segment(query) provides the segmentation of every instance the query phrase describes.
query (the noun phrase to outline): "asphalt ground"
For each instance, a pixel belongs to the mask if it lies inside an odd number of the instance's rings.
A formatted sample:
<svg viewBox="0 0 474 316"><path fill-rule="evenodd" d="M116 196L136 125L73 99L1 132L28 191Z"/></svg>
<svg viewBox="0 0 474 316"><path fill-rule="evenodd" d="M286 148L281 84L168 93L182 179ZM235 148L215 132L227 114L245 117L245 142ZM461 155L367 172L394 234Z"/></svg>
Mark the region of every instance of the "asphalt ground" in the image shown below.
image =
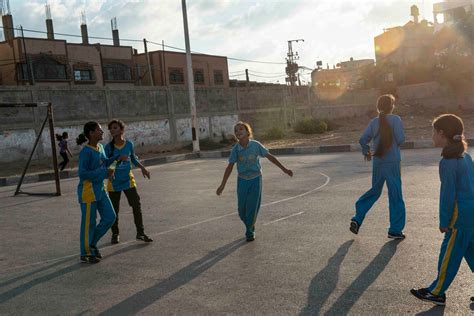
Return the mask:
<svg viewBox="0 0 474 316"><path fill-rule="evenodd" d="M97 265L87 265L79 263L79 240L80 210L76 195L77 179L62 180L63 195L59 197L25 196L13 197L14 187L0 187L0 315L75 315L186 314L307 315L328 314L379 315L383 314L472 315L474 308L469 299L474 293L474 276L464 261L456 278L447 293L447 306L443 308L419 301L409 293L409 288L429 285L435 277L440 246L443 236L438 230L438 202L439 186L438 171L439 149L403 150L402 179L407 212L406 240L400 242L387 239L388 209L386 190L368 215L357 237L348 231L355 200L369 188L371 180L371 164L364 161L359 153L281 156L280 160L295 172L291 179L265 159L262 164L264 171L262 207L256 224L256 241L247 244L244 239L244 227L237 214L235 169L222 196L215 195L226 165L226 159L206 159L186 161L151 167L152 180L142 179L140 172L135 172L142 201L145 231L156 240L149 244L136 241L132 212L123 196L120 214L121 244L111 246L109 232L99 243L104 259ZM54 192L53 182L26 184L22 190L36 192Z"/></svg>

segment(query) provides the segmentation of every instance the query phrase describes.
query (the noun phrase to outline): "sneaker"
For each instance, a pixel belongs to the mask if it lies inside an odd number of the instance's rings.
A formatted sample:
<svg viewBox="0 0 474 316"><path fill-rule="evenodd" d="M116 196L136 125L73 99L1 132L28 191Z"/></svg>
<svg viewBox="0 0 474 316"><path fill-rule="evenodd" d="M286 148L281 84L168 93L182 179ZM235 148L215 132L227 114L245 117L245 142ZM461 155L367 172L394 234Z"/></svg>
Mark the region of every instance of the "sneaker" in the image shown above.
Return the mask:
<svg viewBox="0 0 474 316"><path fill-rule="evenodd" d="M101 261L95 256L81 256L80 259L82 263L93 264L99 263Z"/></svg>
<svg viewBox="0 0 474 316"><path fill-rule="evenodd" d="M470 298L471 302L474 302L474 296L473 296Z"/></svg>
<svg viewBox="0 0 474 316"><path fill-rule="evenodd" d="M437 305L444 306L446 302L446 296L445 294L441 295L433 295L427 288L423 288L419 289L414 288L410 290L410 293L419 299L424 301L431 302Z"/></svg>
<svg viewBox="0 0 474 316"><path fill-rule="evenodd" d="M399 233L388 233L388 238L398 240L402 240L406 238L406 237L403 233L403 232Z"/></svg>
<svg viewBox="0 0 474 316"><path fill-rule="evenodd" d="M255 236L247 236L246 239L247 242L251 242L255 240Z"/></svg>
<svg viewBox="0 0 474 316"><path fill-rule="evenodd" d="M111 244L118 244L120 241L119 235L118 234L114 234L112 235Z"/></svg>
<svg viewBox="0 0 474 316"><path fill-rule="evenodd" d="M102 259L102 256L98 248L96 247L98 246L92 246L90 247L93 251L94 249L95 256L96 258L101 259Z"/></svg>
<svg viewBox="0 0 474 316"><path fill-rule="evenodd" d="M350 231L355 234L359 234L358 233L360 227L360 224L356 221L355 220L351 220L350 227Z"/></svg>
<svg viewBox="0 0 474 316"><path fill-rule="evenodd" d="M153 239L146 235L147 234L143 234L141 235L137 235L136 238L137 240L141 240L145 242L153 242Z"/></svg>

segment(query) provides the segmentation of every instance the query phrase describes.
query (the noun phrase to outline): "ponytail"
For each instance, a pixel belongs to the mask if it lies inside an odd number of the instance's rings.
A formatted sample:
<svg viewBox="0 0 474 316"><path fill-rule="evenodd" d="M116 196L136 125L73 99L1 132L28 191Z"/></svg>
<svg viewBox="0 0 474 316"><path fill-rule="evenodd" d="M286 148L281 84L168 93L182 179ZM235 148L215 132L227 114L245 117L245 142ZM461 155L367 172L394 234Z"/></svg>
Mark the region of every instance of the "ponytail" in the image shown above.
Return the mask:
<svg viewBox="0 0 474 316"><path fill-rule="evenodd" d="M393 95L388 94L380 96L377 101L377 109L379 113L379 130L380 140L376 149L374 156L379 157L383 157L390 149L392 145L393 141L393 134L392 129L390 125L386 116L392 113L394 106L395 99Z"/></svg>
<svg viewBox="0 0 474 316"><path fill-rule="evenodd" d="M463 134L464 130L464 126L462 120L458 116L451 114L445 114L435 118L433 123L433 127L437 132L442 131L447 140L447 145L443 149L441 154L443 158L448 159L453 159L462 157L464 153L467 149L468 144L466 142Z"/></svg>
<svg viewBox="0 0 474 316"><path fill-rule="evenodd" d="M99 123L95 121L90 121L85 124L83 129L83 133L80 134L76 139L76 143L79 145L81 145L89 140L89 134L94 131L99 127Z"/></svg>
<svg viewBox="0 0 474 316"><path fill-rule="evenodd" d="M76 141L77 145L81 145L86 142L88 141L88 140L84 134L82 132L76 139Z"/></svg>

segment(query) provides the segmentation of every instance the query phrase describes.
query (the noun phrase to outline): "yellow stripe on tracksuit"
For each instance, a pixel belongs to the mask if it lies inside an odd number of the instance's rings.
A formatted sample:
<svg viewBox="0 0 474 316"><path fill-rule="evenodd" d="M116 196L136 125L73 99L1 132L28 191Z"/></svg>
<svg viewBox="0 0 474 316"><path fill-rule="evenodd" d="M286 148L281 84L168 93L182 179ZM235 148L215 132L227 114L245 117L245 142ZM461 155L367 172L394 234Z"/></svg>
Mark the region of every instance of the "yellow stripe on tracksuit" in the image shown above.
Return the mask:
<svg viewBox="0 0 474 316"><path fill-rule="evenodd" d="M437 282L436 286L431 293L438 296L445 281L447 269L448 268L451 255L453 247L455 243L458 230L453 228L456 222L458 217L458 208L456 203L454 210L452 218L449 225L449 228L452 229L452 234L450 237L446 251L444 256L442 262L439 274L438 282Z"/></svg>
<svg viewBox="0 0 474 316"><path fill-rule="evenodd" d="M89 234L90 224L91 203L89 202L87 203L86 204L86 214L85 218L84 237L84 244L86 255L90 256L91 255L90 246Z"/></svg>

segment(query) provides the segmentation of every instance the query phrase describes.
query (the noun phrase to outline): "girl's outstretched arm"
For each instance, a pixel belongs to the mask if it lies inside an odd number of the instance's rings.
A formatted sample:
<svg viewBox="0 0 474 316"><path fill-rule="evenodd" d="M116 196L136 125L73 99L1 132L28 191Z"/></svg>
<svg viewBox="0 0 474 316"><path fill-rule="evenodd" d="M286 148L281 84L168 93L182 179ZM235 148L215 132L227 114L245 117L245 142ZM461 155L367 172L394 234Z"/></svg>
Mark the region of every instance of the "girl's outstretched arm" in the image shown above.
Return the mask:
<svg viewBox="0 0 474 316"><path fill-rule="evenodd" d="M222 193L225 187L227 181L233 170L234 164L235 163L229 163L225 170L223 178L221 184L216 191L216 194L219 195Z"/></svg>
<svg viewBox="0 0 474 316"><path fill-rule="evenodd" d="M288 169L280 163L280 162L276 157L269 153L265 156L269 161L270 161L277 166L285 173L291 177L293 176L293 174L292 170Z"/></svg>

